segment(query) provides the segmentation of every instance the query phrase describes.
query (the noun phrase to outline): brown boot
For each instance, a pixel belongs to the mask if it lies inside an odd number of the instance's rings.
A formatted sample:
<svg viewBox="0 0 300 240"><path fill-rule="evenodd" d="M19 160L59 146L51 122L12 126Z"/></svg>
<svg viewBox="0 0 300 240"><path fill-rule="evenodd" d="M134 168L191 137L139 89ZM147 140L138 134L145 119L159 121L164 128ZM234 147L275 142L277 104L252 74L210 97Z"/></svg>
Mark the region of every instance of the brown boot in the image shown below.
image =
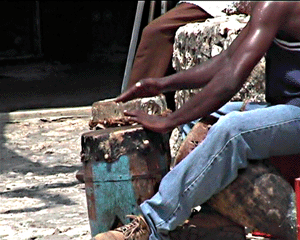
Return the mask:
<svg viewBox="0 0 300 240"><path fill-rule="evenodd" d="M129 215L128 217L132 219L133 219L132 222L124 226L118 228L114 230L96 235L93 239L94 240L147 240L149 239L150 229L143 216L133 216Z"/></svg>

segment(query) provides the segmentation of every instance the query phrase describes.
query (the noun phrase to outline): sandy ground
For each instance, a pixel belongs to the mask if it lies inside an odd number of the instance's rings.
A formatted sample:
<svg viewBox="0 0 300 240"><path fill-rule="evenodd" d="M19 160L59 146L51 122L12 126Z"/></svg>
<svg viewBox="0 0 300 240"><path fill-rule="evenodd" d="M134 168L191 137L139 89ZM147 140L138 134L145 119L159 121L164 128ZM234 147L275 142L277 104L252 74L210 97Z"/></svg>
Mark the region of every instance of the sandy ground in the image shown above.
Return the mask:
<svg viewBox="0 0 300 240"><path fill-rule="evenodd" d="M0 114L0 150L1 154L0 177L0 239L7 240L16 239L20 240L43 239L90 239L90 228L88 218L84 184L79 183L75 178L75 174L81 165L80 158L80 136L88 130L89 108L83 108L78 111L74 109L67 113L48 112L43 114L32 113Z"/></svg>

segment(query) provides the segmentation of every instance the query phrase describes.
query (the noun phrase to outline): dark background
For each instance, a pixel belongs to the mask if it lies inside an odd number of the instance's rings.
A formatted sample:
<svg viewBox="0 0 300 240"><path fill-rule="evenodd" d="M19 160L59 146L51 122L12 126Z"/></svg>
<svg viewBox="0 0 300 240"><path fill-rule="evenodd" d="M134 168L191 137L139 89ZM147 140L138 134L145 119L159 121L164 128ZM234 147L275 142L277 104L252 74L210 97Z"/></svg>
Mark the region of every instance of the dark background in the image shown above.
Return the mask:
<svg viewBox="0 0 300 240"><path fill-rule="evenodd" d="M137 5L137 1L9 1L0 1L0 12L3 20L0 24L1 37L0 52L0 112L6 112L27 109L62 107L88 106L96 101L115 97L120 93ZM146 1L142 21L140 33L147 24L149 11L150 1ZM155 18L160 15L160 1L156 1ZM175 5L177 1L169 1L169 9Z"/></svg>

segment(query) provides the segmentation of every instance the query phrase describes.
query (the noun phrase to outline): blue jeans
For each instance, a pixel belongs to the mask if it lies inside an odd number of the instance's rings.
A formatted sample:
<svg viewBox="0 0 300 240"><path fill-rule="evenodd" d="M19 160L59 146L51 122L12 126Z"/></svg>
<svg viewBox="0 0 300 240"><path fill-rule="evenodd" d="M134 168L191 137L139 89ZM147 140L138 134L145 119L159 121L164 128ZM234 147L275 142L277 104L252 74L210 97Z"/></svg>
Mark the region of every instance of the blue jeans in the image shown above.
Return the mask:
<svg viewBox="0 0 300 240"><path fill-rule="evenodd" d="M300 108L292 105L279 105L273 106L263 105L256 103L249 103L243 112L239 111L242 103L238 102L230 102L212 115L219 118L217 122L210 129L204 141L200 144L184 159L177 165L162 179L158 193L154 195L151 199L147 200L140 205L142 212L151 228L150 240L158 239L161 240L169 239L168 232L174 229L185 221L190 216L192 208L200 205L207 201L211 196L223 189L233 181L237 176L238 169L246 168L248 163L248 159L265 159L271 156L281 155L300 154ZM188 125L184 125L183 130L188 132L192 126Z"/></svg>

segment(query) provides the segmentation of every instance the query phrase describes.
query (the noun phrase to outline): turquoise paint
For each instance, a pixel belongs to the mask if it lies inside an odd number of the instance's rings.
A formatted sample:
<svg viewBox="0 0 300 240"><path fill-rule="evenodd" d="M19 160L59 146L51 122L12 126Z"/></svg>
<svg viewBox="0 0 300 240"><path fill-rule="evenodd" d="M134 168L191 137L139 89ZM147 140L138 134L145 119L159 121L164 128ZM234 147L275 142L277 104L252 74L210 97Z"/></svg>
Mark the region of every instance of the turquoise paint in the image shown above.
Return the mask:
<svg viewBox="0 0 300 240"><path fill-rule="evenodd" d="M138 207L136 203L135 195L131 180L132 178L130 172L130 158L126 155L122 155L119 160L112 163L102 162L94 162L92 169L93 171L95 204L96 214L96 220L90 220L92 236L94 236L100 232L105 232L111 229L116 217L120 219L123 224L129 223L129 220L125 216L129 214L137 215L139 214Z"/></svg>

